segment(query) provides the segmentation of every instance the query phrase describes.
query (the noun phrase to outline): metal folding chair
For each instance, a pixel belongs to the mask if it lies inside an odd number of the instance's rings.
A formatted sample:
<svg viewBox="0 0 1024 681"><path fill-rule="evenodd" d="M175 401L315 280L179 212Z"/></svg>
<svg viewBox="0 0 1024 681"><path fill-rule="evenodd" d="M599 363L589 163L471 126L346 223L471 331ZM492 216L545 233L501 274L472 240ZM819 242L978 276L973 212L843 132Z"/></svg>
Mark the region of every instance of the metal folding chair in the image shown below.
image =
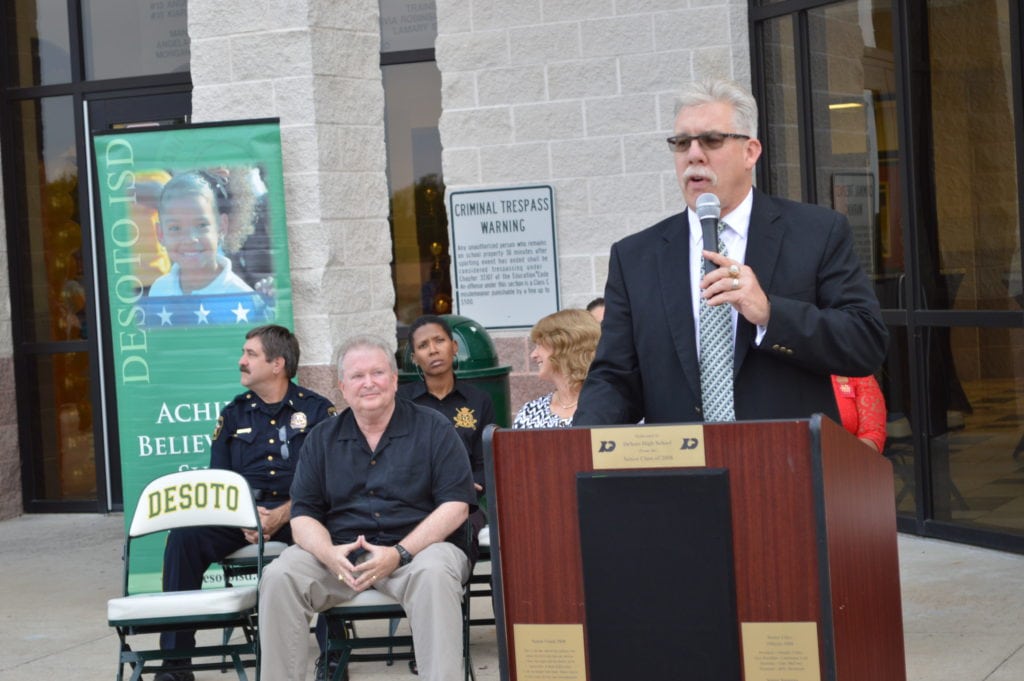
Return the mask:
<svg viewBox="0 0 1024 681"><path fill-rule="evenodd" d="M240 680L247 681L245 666L254 664L258 653L256 625L259 580L262 574L264 548L258 513L249 485L242 475L217 468L174 473L157 478L144 488L127 533L124 554L124 596L108 600L108 623L117 630L120 646L117 679L122 681L125 663L132 667L131 681L138 681L143 674L158 671L159 667L150 662L191 659L192 663L175 669L196 671L226 668L223 659L229 658ZM193 526L219 526L258 530L260 537L255 549L255 570L257 585L183 591L130 594L129 587L132 542L138 538L157 532ZM245 642L198 646L185 650L136 649L128 642L131 637L177 628L202 630L236 628L244 632ZM221 658L201 663L201 658Z"/></svg>
<svg viewBox="0 0 1024 681"><path fill-rule="evenodd" d="M469 599L480 597L493 599L490 546L490 526L484 526L478 534L479 554L468 584ZM497 622L493 616L484 618L470 618L470 626L493 625Z"/></svg>
<svg viewBox="0 0 1024 681"><path fill-rule="evenodd" d="M407 616L398 601L372 588L358 594L352 599L323 613L330 620L334 619L344 621L347 632L346 638L329 637L324 654L327 659L335 652L340 652L340 658L331 680L338 681L343 677L344 671L350 661L384 661L390 665L396 660L415 661L412 634L397 634L397 621ZM462 626L465 680L476 680L470 653L469 630L469 588L464 592ZM355 629L356 623L370 620L388 620L387 634L380 636L359 636ZM327 664L326 659L321 664Z"/></svg>
<svg viewBox="0 0 1024 681"><path fill-rule="evenodd" d="M385 661L389 666L396 660L409 660L411 668L415 660L412 634L397 634L399 620L407 616L400 602L374 589L369 589L358 594L352 599L321 614L330 622L341 620L345 626L328 626L328 631L344 631L344 638L328 636L321 663L328 670L328 661L334 652L340 652L340 659L330 681L340 681L349 661ZM475 673L472 666L469 637L471 588L471 580L464 585L462 604L462 625L464 676L466 681L475 680ZM368 620L388 620L386 636L358 636L355 623ZM474 543L472 524L468 520L465 525L466 541L469 545Z"/></svg>

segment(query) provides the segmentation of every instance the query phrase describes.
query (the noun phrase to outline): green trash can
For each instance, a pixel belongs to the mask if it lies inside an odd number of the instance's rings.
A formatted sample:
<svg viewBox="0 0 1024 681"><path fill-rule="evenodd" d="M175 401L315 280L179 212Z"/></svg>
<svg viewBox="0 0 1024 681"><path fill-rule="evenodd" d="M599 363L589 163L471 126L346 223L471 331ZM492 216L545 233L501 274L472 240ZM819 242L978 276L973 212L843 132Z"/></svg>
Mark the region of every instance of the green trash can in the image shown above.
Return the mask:
<svg viewBox="0 0 1024 681"><path fill-rule="evenodd" d="M441 315L452 329L452 335L458 344L455 371L457 377L485 391L491 398L494 407L496 424L506 428L511 426L509 377L511 366L498 366L498 358L493 341L484 327L470 318L457 315ZM411 356L411 345L407 340L402 357L402 365L399 372L399 382L404 383L421 380Z"/></svg>

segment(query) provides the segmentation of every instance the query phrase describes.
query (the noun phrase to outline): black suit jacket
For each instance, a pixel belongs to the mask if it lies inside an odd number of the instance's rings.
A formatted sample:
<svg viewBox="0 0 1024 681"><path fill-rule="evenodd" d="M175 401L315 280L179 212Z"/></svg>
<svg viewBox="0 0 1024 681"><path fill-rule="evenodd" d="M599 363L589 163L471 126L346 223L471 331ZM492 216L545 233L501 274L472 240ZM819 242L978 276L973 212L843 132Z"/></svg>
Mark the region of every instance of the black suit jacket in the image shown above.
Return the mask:
<svg viewBox="0 0 1024 681"><path fill-rule="evenodd" d="M741 316L737 326L734 365L735 412L738 420L806 417L819 412L839 420L829 374L860 376L872 373L884 359L888 335L875 294L853 250L852 233L845 216L829 209L768 196L755 190L745 258L769 298L772 314L761 345L755 345L756 327ZM614 244L611 249L601 341L580 397L573 425L589 425L702 421L700 380L690 288L688 219L685 211Z"/></svg>

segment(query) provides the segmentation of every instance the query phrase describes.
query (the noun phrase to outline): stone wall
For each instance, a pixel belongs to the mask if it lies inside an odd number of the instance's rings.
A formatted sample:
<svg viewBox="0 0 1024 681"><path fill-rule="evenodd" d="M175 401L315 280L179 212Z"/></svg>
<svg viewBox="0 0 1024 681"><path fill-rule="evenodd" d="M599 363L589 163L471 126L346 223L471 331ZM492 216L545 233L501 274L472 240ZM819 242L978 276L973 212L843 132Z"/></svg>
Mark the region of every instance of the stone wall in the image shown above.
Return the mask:
<svg viewBox="0 0 1024 681"><path fill-rule="evenodd" d="M280 117L295 325L303 349L299 381L339 402L332 360L333 349L348 335L371 332L389 339L395 337L394 294L390 268L391 254L384 135L384 101L379 62L378 0L309 0L284 3L251 3L193 0L189 3L189 30L192 42L193 117L196 122L266 117Z"/></svg>
<svg viewBox="0 0 1024 681"><path fill-rule="evenodd" d="M18 516L22 513L23 500L22 496L20 451L18 444L18 432L13 354L12 321L10 298L10 277L0 277L0 404L5 405L0 411L0 487L4 492L0 496L0 520ZM3 187L0 182L0 272L9 272Z"/></svg>
<svg viewBox="0 0 1024 681"><path fill-rule="evenodd" d="M615 241L682 209L683 205L664 138L671 134L675 90L688 80L723 76L749 85L750 63L746 0L709 0L701 3L666 0L437 0L438 32L435 54L442 76L443 110L440 126L445 181L449 192L490 187L547 184L554 188L561 306L580 307L603 293L610 245ZM525 331L493 333L503 363L512 365L512 411L527 400L551 389L532 376Z"/></svg>

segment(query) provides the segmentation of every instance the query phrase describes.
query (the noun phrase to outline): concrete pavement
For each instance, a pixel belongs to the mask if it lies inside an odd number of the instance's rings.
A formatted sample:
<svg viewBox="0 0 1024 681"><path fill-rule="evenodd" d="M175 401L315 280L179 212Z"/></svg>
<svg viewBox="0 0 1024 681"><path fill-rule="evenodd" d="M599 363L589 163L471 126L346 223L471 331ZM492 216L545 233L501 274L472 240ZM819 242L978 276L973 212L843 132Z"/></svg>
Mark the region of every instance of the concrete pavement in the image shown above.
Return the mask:
<svg viewBox="0 0 1024 681"><path fill-rule="evenodd" d="M114 679L118 638L106 623L106 600L121 594L123 523L122 515L26 515L0 523L0 591L3 603L0 618L0 681L29 681L56 676L72 679ZM908 681L1018 681L1024 678L1024 556L902 535L899 542ZM472 655L478 681L493 681L499 678L495 627L472 627ZM352 681L413 680L404 663L364 662L351 665ZM214 672L198 673L196 681L224 681L233 677ZM474 614L483 599L474 601Z"/></svg>

